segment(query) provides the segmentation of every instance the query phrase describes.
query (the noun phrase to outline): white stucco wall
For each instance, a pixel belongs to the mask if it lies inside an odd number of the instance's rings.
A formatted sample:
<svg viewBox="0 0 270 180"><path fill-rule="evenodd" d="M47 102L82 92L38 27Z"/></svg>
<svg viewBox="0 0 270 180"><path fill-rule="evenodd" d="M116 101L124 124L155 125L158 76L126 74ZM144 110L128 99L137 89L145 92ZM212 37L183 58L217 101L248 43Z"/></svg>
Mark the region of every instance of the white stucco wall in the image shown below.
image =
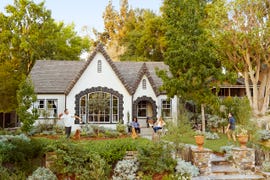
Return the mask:
<svg viewBox="0 0 270 180"><path fill-rule="evenodd" d="M110 88L118 92L123 95L123 103L124 101L123 108L124 106L123 115L124 115L123 119L125 123L127 120L127 112L131 113L132 111L132 97L126 89L110 65L101 53L97 53L97 54L84 72L71 91L67 96L67 103L66 103L68 110L69 108L70 113L74 114L75 112L75 96L82 91L83 91L88 88L97 87L99 86L104 87ZM100 73L97 72L97 64L98 60L102 60L102 72Z"/></svg>
<svg viewBox="0 0 270 180"><path fill-rule="evenodd" d="M134 101L139 97L145 96L150 97L155 101L157 100L157 98L153 89L147 77L147 76L144 75L141 80L134 94L133 99ZM143 89L142 86L142 82L144 78L146 81L146 89Z"/></svg>

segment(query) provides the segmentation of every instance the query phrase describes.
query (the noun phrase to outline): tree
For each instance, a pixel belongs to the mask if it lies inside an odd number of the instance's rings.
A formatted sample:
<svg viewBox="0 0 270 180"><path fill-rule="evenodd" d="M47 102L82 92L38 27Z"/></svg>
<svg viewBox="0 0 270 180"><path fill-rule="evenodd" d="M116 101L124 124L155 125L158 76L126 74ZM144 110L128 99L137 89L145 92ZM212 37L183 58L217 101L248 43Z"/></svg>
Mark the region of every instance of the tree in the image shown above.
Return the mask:
<svg viewBox="0 0 270 180"><path fill-rule="evenodd" d="M120 60L125 61L123 60L142 61L164 61L164 53L166 49L165 34L165 28L163 22L162 17L157 15L149 10L141 9L136 9L130 15L125 24L126 34L120 43L125 47L125 52L120 56Z"/></svg>
<svg viewBox="0 0 270 180"><path fill-rule="evenodd" d="M32 83L30 79L26 79L19 85L19 89L17 93L18 108L16 109L20 120L23 124L22 128L21 128L23 132L29 132L31 129L36 119L38 119L39 114L38 116L37 108L33 107L33 102L34 104L37 100L37 97L34 91L34 88Z"/></svg>
<svg viewBox="0 0 270 180"><path fill-rule="evenodd" d="M212 37L225 66L228 71L234 71L244 77L245 81L246 94L249 100L250 105L255 116L264 116L269 105L270 85L270 45L269 41L270 37L270 18L269 20L270 4L268 0L236 0L228 2L221 0L217 0L209 10L209 15L212 20L211 31Z"/></svg>
<svg viewBox="0 0 270 180"><path fill-rule="evenodd" d="M211 91L213 87L218 87L218 83L222 78L222 69L216 55L213 50L213 43L208 39L206 31L206 9L208 1L206 0L190 0L186 1L172 0L164 0L162 10L163 16L167 31L165 36L167 41L167 49L165 53L165 62L169 67L171 75L169 75L164 71L160 71L159 75L163 80L163 84L162 89L166 91L170 97L177 95L186 100L192 100L201 106L202 120L202 130L205 131L205 119L204 110L206 105L216 98L215 94Z"/></svg>
<svg viewBox="0 0 270 180"><path fill-rule="evenodd" d="M74 25L66 25L61 22L57 24L51 16L51 12L44 7L44 3L36 4L31 0L14 0L14 5L9 5L5 7L5 13L0 12L0 76L1 81L0 96L1 99L6 99L5 103L1 103L0 112L8 112L7 109L11 110L17 108L16 97L16 92L18 89L19 83L23 80L21 75L28 75L36 60L56 59L59 60L79 60L81 53L89 48L90 42L88 38L78 36L74 30Z"/></svg>

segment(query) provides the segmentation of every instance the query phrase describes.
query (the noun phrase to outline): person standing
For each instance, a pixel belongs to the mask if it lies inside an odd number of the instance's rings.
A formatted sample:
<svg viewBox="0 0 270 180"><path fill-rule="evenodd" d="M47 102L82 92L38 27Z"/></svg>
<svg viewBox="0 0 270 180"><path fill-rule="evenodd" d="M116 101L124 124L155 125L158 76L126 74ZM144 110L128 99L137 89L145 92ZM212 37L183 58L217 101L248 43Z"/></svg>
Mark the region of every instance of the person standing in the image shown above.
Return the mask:
<svg viewBox="0 0 270 180"><path fill-rule="evenodd" d="M69 138L71 133L71 129L74 122L73 123L74 119L74 118L79 119L81 122L81 118L75 115L73 117L69 112L67 108L66 110L65 108L64 113L60 113L59 115L59 119L62 119L65 127L65 133L67 138Z"/></svg>
<svg viewBox="0 0 270 180"><path fill-rule="evenodd" d="M235 118L233 117L232 113L229 113L228 115L229 121L228 125L225 132L226 134L227 132L227 136L230 141L232 137L233 139L233 141L236 142L235 130L236 122Z"/></svg>

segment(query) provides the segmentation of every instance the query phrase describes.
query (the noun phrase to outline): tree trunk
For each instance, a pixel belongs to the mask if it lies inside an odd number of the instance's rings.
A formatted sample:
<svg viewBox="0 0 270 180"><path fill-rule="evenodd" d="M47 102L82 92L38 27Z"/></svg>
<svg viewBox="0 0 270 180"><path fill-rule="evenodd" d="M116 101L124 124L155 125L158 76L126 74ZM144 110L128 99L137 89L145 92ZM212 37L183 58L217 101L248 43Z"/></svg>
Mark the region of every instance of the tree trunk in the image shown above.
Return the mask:
<svg viewBox="0 0 270 180"><path fill-rule="evenodd" d="M205 108L205 105L203 104L201 104L201 108L202 122L202 132L205 132L206 127L204 126L206 126L205 119L205 110L204 112Z"/></svg>

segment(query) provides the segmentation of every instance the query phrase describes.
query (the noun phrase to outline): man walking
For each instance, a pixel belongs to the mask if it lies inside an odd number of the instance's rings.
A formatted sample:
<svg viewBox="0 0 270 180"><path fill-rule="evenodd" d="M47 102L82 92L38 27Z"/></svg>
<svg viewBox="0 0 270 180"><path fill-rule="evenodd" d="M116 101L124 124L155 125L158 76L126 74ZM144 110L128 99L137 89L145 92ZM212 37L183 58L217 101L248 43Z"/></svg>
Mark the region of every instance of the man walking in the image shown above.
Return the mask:
<svg viewBox="0 0 270 180"><path fill-rule="evenodd" d="M225 132L226 133L227 133L228 138L230 141L232 137L233 139L233 141L236 142L235 131L235 126L236 122L234 118L230 112L228 115L229 121L229 123Z"/></svg>
<svg viewBox="0 0 270 180"><path fill-rule="evenodd" d="M69 113L68 109L65 109L64 112L64 114L62 113L59 114L59 119L62 119L65 127L65 133L67 138L69 138L71 133L71 128L73 124L74 118L79 119L81 122L81 118L75 115L73 116L70 114Z"/></svg>

